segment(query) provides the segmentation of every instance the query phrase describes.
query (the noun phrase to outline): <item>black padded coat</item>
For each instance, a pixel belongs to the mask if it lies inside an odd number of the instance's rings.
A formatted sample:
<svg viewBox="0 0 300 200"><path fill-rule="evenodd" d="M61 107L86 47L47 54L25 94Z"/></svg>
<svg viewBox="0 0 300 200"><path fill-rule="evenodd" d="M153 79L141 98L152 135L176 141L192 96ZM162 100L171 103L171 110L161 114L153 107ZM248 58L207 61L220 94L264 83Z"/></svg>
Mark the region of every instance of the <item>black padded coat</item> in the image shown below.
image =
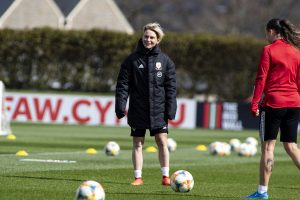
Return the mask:
<svg viewBox="0 0 300 200"><path fill-rule="evenodd" d="M116 114L119 119L125 116L125 107L129 96L128 121L129 126L139 129L157 129L168 125L168 119L174 119L175 117L177 107L176 96L176 78L175 65L169 57L161 51L158 45L150 50L145 48L140 39L136 51L127 57L127 58L122 64L119 73L116 87L115 104L115 110Z"/></svg>

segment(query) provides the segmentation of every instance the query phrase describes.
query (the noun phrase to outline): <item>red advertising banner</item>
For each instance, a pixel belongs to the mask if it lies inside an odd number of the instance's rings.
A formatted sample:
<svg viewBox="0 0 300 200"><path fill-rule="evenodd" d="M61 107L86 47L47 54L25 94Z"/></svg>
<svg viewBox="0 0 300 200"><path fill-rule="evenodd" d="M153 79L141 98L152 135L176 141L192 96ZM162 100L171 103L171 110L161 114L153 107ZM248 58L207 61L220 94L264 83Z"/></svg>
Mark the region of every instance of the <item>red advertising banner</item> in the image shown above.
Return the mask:
<svg viewBox="0 0 300 200"><path fill-rule="evenodd" d="M127 119L126 117L120 120L116 119L114 108L114 97L110 96L86 96L43 94L27 94L6 92L5 97L5 105L8 117L11 121L20 122L48 123L65 124L103 125L104 126L127 126ZM169 121L170 127L187 128L195 128L196 112L196 101L188 99L178 99L178 108L175 120Z"/></svg>

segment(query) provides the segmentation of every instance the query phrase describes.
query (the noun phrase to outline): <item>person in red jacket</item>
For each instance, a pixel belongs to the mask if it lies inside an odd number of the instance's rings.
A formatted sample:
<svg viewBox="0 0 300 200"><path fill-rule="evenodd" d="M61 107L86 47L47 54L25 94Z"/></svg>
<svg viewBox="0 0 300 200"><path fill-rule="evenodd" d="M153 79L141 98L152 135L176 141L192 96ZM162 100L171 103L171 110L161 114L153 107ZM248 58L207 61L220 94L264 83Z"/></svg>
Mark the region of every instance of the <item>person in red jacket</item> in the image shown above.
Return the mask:
<svg viewBox="0 0 300 200"><path fill-rule="evenodd" d="M261 151L259 185L257 191L244 198L257 199L268 199L268 184L271 176L274 163L274 149L278 133L280 128L280 140L283 144L284 148L293 161L296 166L300 169L300 151L297 146L297 133L300 114L300 50L300 33L292 23L285 19L271 19L266 26L266 38L270 44L266 45L262 51L258 67L251 106L251 113L256 117L260 116L260 135L262 143Z"/></svg>

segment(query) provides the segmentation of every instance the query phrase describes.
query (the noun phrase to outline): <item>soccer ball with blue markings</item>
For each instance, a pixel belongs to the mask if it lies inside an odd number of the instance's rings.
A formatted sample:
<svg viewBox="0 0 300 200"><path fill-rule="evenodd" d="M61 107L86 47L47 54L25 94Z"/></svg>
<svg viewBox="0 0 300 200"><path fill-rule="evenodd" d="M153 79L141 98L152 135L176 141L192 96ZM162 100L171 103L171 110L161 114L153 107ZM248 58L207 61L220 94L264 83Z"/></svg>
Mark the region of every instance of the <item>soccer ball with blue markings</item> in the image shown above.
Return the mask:
<svg viewBox="0 0 300 200"><path fill-rule="evenodd" d="M105 200L105 193L103 188L100 183L97 182L92 180L88 180L81 183L76 192L76 200Z"/></svg>
<svg viewBox="0 0 300 200"><path fill-rule="evenodd" d="M105 154L108 156L115 156L119 155L120 151L120 147L119 144L113 141L111 141L107 143L104 149Z"/></svg>
<svg viewBox="0 0 300 200"><path fill-rule="evenodd" d="M252 137L247 137L245 141L245 143L255 146L258 146L258 140L256 138Z"/></svg>
<svg viewBox="0 0 300 200"><path fill-rule="evenodd" d="M192 190L194 186L194 180L192 174L185 170L179 170L175 172L174 172L171 177L171 188L176 192L181 192L183 193L188 192Z"/></svg>

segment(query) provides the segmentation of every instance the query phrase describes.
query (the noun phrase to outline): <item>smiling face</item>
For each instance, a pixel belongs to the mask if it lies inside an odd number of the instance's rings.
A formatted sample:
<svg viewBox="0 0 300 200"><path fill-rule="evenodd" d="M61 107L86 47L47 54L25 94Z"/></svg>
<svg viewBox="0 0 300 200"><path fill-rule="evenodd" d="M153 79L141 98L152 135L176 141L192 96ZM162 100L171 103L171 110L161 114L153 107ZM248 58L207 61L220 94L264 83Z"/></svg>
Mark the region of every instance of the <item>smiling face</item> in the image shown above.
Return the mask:
<svg viewBox="0 0 300 200"><path fill-rule="evenodd" d="M153 31L149 29L147 30L145 30L143 36L143 44L145 48L150 49L157 45L158 44L160 40L158 39L157 34Z"/></svg>

